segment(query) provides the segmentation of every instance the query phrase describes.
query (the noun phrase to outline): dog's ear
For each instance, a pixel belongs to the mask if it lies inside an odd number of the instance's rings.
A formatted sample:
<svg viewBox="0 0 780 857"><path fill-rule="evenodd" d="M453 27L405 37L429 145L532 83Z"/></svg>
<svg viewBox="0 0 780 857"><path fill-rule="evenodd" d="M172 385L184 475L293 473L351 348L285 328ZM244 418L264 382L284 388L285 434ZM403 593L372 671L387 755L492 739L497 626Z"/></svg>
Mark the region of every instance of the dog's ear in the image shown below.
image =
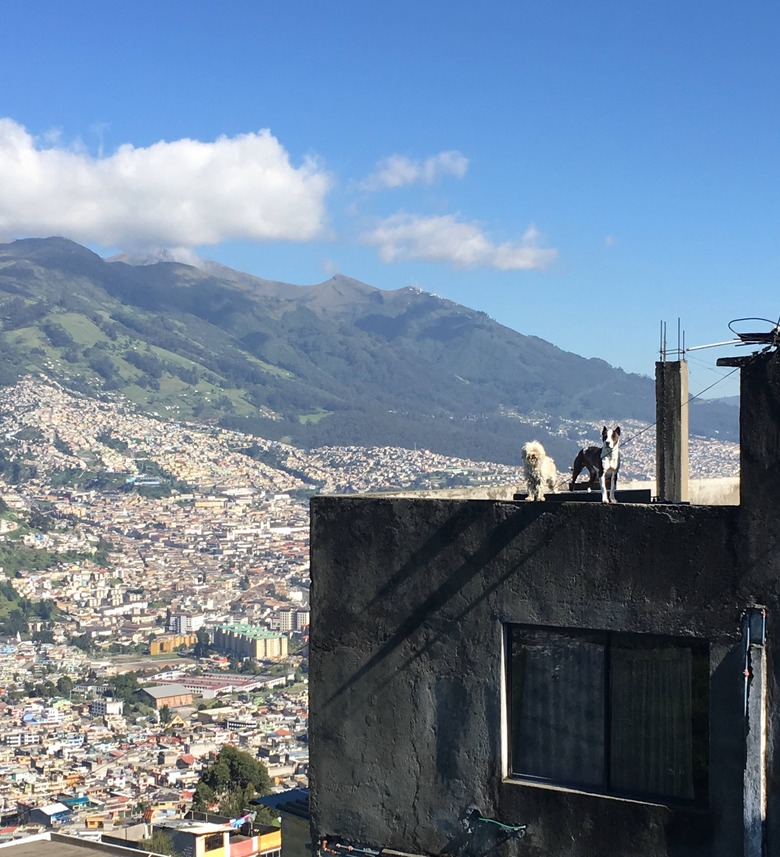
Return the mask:
<svg viewBox="0 0 780 857"><path fill-rule="evenodd" d="M618 436L620 436L621 430L619 426L616 426L614 433Z"/></svg>
<svg viewBox="0 0 780 857"><path fill-rule="evenodd" d="M607 435L608 431L606 426L603 426L602 431L602 440L606 440Z"/></svg>

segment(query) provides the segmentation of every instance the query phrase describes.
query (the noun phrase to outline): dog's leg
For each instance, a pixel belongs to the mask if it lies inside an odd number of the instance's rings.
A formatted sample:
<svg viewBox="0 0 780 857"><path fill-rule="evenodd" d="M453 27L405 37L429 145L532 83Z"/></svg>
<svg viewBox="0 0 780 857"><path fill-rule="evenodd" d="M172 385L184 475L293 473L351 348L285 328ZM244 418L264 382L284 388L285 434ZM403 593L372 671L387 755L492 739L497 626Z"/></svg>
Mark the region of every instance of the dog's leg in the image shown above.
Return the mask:
<svg viewBox="0 0 780 857"><path fill-rule="evenodd" d="M534 502L543 501L544 497L542 485L534 478L527 480L527 493L526 500Z"/></svg>
<svg viewBox="0 0 780 857"><path fill-rule="evenodd" d="M600 487L601 487L602 501L604 503L608 503L609 501L607 490L606 479L606 474L603 470L599 477Z"/></svg>
<svg viewBox="0 0 780 857"><path fill-rule="evenodd" d="M569 491L574 491L574 487L577 479L583 467L584 459L584 454L583 450L580 450L575 459L572 469L572 477L570 482Z"/></svg>
<svg viewBox="0 0 780 857"><path fill-rule="evenodd" d="M618 478L618 471L614 470L611 475L610 494L610 502L615 503L616 501L615 496L616 486Z"/></svg>

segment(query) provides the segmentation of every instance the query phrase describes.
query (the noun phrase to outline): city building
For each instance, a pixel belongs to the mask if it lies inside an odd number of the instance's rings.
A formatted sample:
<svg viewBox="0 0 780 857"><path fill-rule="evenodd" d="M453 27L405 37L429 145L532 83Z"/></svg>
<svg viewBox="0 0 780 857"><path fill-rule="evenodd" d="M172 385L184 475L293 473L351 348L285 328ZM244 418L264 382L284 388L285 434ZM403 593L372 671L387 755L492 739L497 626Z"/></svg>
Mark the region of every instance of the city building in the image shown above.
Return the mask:
<svg viewBox="0 0 780 857"><path fill-rule="evenodd" d="M282 634L276 633L265 628L244 623L218 625L214 630L213 647L219 651L239 657L246 657L265 660L286 658L288 653L288 638Z"/></svg>
<svg viewBox="0 0 780 857"><path fill-rule="evenodd" d="M186 635L194 634L204 626L205 617L201 614L190 614L182 613L171 616L171 629L175 634Z"/></svg>
<svg viewBox="0 0 780 857"><path fill-rule="evenodd" d="M168 684L170 685L151 686L142 688L139 693L147 699L148 703L158 710L166 707L173 708L192 704L192 693L183 686L179 684Z"/></svg>
<svg viewBox="0 0 780 857"><path fill-rule="evenodd" d="M17 839L0 843L0 849L4 850L4 857L56 857L99 857L109 855L116 857L138 857L139 853L147 854L150 852L140 852L135 848L89 840L48 830L42 833L21 837Z"/></svg>
<svg viewBox="0 0 780 857"><path fill-rule="evenodd" d="M91 715L96 716L119 716L123 714L124 706L124 701L120 699L102 698L91 701L89 710Z"/></svg>
<svg viewBox="0 0 780 857"><path fill-rule="evenodd" d="M235 827L228 818L221 821L198 821L189 819L164 820L154 823L155 829L163 830L169 834L177 853L194 857L280 857L282 836L280 828L264 825L254 825L250 822L239 824L237 819Z"/></svg>
<svg viewBox="0 0 780 857"><path fill-rule="evenodd" d="M193 633L176 633L174 634L162 635L150 641L149 646L150 654L155 655L175 652L177 649L194 646L197 642L197 635Z"/></svg>
<svg viewBox="0 0 780 857"><path fill-rule="evenodd" d="M283 609L276 612L269 620L271 627L281 632L299 632L305 629L310 624L310 613L308 609Z"/></svg>
<svg viewBox="0 0 780 857"><path fill-rule="evenodd" d="M67 822L72 814L72 809L60 802L32 808L29 813L29 822L33 824L39 824L50 828Z"/></svg>

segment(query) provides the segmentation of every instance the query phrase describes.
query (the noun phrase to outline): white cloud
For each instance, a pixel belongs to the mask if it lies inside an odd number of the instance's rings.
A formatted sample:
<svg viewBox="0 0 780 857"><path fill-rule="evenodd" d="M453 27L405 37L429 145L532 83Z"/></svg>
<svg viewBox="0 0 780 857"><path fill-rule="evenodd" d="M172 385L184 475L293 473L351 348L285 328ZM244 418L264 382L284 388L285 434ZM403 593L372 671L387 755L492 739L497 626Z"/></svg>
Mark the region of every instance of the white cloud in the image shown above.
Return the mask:
<svg viewBox="0 0 780 857"><path fill-rule="evenodd" d="M455 150L445 151L421 161L398 155L388 157L379 162L376 169L363 183L364 188L371 190L394 188L415 184L431 185L446 176L463 177L468 169L469 161L463 154Z"/></svg>
<svg viewBox="0 0 780 857"><path fill-rule="evenodd" d="M331 185L331 179L313 159L294 168L285 149L268 130L205 142L183 139L137 148L127 143L108 156L92 157L79 148L65 148L56 135L38 141L11 118L0 119L0 232L18 235L62 235L76 240L110 246L149 246L170 245L184 248L236 239L263 241L303 241L321 237L326 226L325 197Z"/></svg>
<svg viewBox="0 0 780 857"><path fill-rule="evenodd" d="M414 261L445 262L459 268L487 267L502 270L519 270L544 269L557 258L557 249L538 247L540 236L535 227L529 227L518 242L507 242L496 245L488 239L479 225L475 223L459 222L453 215L424 217L398 213L385 220L371 232L363 236L364 242L377 247L380 258L385 262Z"/></svg>

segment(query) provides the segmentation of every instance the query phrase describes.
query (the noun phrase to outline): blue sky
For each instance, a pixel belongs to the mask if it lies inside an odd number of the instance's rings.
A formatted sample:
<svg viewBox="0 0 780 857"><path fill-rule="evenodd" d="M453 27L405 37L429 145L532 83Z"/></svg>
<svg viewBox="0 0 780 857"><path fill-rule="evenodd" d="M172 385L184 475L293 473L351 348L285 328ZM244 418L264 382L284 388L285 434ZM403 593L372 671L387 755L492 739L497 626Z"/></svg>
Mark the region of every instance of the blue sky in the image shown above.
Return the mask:
<svg viewBox="0 0 780 857"><path fill-rule="evenodd" d="M113 3L28 1L4 8L5 47L0 57L0 239L61 233L103 253L165 245L265 277L301 284L317 283L338 272L388 290L411 284L485 312L509 327L633 371L652 375L662 318L674 333L680 316L689 346L729 339L729 319L780 316L776 284L780 265L780 109L780 7L766 2L550 2L433 0L391 3L253 0ZM693 393L718 379L715 362L728 348L690 354ZM710 395L736 392L733 378Z"/></svg>

